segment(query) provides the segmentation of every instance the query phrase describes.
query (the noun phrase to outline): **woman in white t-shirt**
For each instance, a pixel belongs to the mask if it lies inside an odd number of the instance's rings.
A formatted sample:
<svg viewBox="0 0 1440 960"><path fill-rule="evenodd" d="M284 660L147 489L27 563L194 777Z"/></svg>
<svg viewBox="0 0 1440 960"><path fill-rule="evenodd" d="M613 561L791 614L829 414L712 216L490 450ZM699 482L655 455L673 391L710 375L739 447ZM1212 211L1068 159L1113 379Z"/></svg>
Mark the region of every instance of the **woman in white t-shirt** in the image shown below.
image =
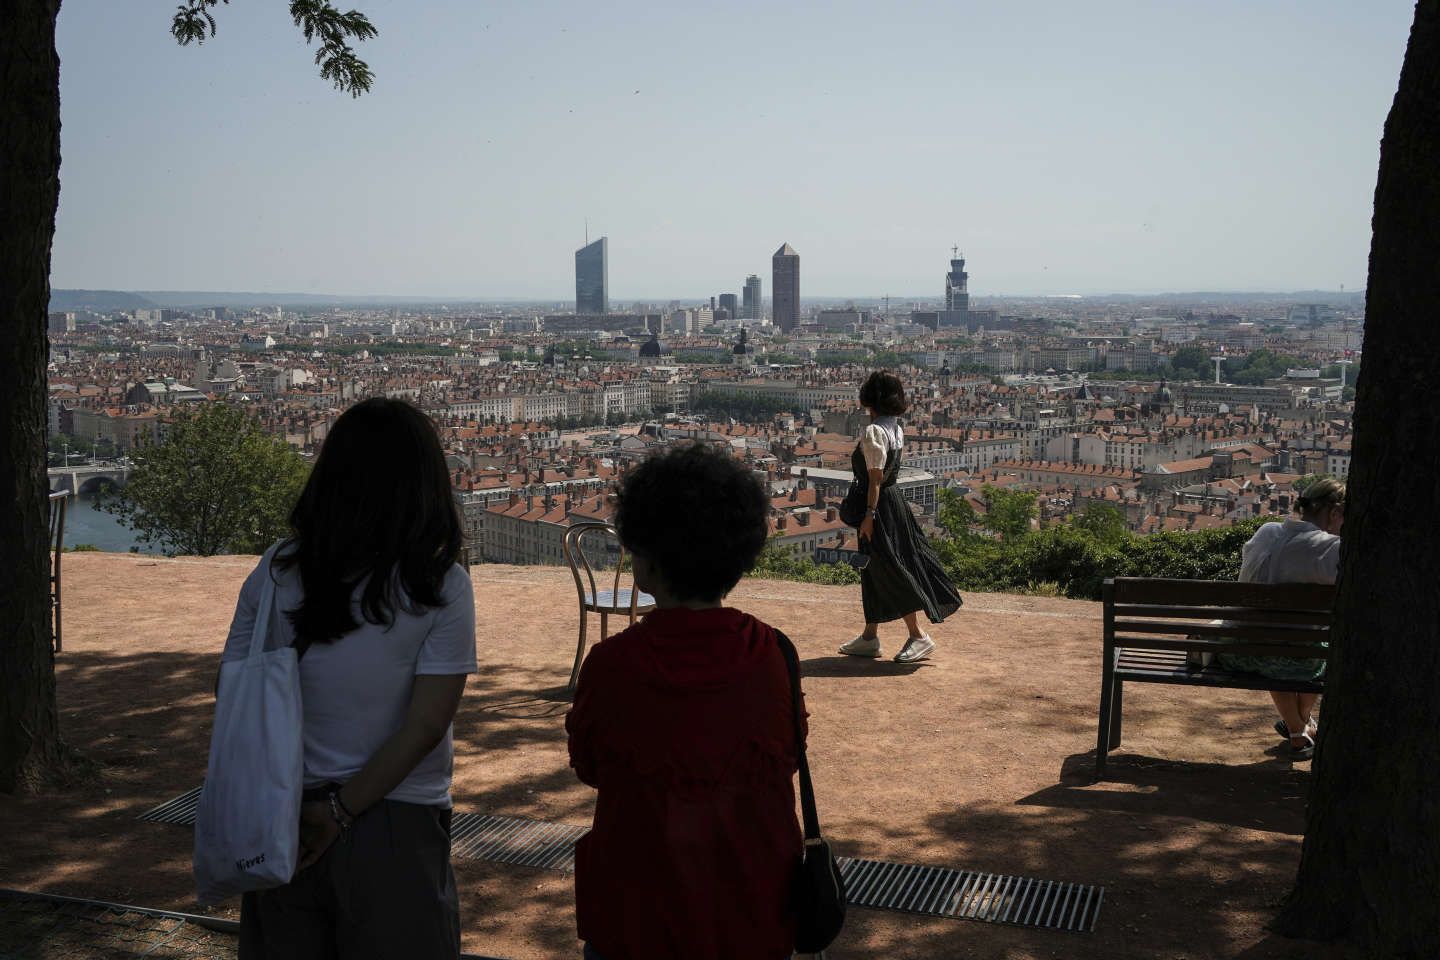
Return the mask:
<svg viewBox="0 0 1440 960"><path fill-rule="evenodd" d="M453 958L459 955L458 895L450 863L452 724L468 675L476 671L474 603L469 576L459 564L463 531L451 494L447 464L434 426L422 412L405 402L374 397L350 408L332 426L290 520L293 536L270 549L243 585L223 659L243 659L266 575L276 582L271 644L294 644L300 652L305 770L299 866L290 884L243 896L239 958Z"/></svg>

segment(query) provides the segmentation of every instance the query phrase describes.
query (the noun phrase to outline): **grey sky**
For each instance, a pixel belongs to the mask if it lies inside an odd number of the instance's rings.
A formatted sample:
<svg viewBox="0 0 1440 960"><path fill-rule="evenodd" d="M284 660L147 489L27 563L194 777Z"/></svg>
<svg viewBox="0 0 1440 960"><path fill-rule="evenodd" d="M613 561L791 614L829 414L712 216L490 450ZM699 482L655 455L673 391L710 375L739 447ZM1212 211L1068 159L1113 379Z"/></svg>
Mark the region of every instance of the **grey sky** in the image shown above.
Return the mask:
<svg viewBox="0 0 1440 960"><path fill-rule="evenodd" d="M611 302L737 292L751 271L769 280L770 254L787 240L802 253L802 296L939 295L952 242L967 254L975 294L1362 287L1380 137L1397 81L1413 7L1404 0L1145 2L724 3L354 0L381 32L360 51L376 72L375 92L354 101L323 83L281 0L243 0L219 10L220 34L200 48L178 48L167 33L173 2L65 0L60 19L64 165L52 284L58 287L234 290L564 299L573 296L572 253L590 233L610 237Z"/></svg>

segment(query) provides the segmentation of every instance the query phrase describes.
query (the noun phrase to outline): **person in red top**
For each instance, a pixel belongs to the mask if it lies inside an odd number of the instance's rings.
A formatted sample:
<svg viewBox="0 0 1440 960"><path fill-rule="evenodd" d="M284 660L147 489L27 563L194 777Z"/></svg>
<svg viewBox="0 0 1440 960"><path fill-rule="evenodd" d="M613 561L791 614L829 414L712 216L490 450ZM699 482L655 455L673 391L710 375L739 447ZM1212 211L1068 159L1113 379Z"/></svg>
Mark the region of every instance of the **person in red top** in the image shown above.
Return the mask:
<svg viewBox="0 0 1440 960"><path fill-rule="evenodd" d="M619 493L616 523L621 541L632 556L636 584L656 598L656 609L639 623L597 644L585 660L567 722L571 763L581 781L598 788L593 828L577 843L575 871L578 934L591 960L737 960L779 960L792 954L795 935L792 890L803 848L792 780L797 768L797 746L789 674L772 626L721 602L754 563L766 540L768 499L752 473L726 453L698 443L652 458L628 475Z"/></svg>

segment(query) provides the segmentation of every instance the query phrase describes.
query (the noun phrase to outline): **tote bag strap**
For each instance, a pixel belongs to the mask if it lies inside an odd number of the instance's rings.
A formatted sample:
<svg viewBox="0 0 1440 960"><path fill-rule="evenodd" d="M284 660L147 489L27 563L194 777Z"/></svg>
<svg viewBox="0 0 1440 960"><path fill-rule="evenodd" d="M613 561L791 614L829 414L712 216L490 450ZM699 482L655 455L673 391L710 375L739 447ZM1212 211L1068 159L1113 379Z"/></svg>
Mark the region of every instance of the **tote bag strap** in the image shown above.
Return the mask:
<svg viewBox="0 0 1440 960"><path fill-rule="evenodd" d="M262 558L263 576L261 595L257 608L253 626L248 657L252 659L259 657L264 651L269 629L269 623L274 605L275 584L271 567L271 550Z"/></svg>
<svg viewBox="0 0 1440 960"><path fill-rule="evenodd" d="M783 632L776 630L777 643L785 659L790 678L800 786L800 794L805 841L820 840L821 833L807 758L804 733L802 726L800 674L798 654L792 642Z"/></svg>

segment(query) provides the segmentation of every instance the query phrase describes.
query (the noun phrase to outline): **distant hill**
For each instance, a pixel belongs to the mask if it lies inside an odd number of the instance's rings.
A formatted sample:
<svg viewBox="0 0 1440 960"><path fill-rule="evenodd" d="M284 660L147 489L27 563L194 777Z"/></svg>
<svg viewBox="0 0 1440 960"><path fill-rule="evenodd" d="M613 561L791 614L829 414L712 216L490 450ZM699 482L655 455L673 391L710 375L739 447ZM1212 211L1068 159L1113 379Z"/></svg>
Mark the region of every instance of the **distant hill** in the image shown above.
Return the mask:
<svg viewBox="0 0 1440 960"><path fill-rule="evenodd" d="M222 307L242 309L255 307L356 306L393 306L415 304L452 304L476 302L474 298L415 297L362 295L354 296L296 293L191 291L133 291L52 289L49 310L54 311L90 310L97 312L157 308L200 308Z"/></svg>
<svg viewBox="0 0 1440 960"><path fill-rule="evenodd" d="M88 310L101 313L118 310L129 310L154 308L161 305L140 294L122 291L106 290L52 289L49 310L53 312L63 312Z"/></svg>
<svg viewBox="0 0 1440 960"><path fill-rule="evenodd" d="M170 291L137 291L138 295L149 299L162 307L185 308L200 308L211 307L244 308L276 306L311 306L390 305L468 302L471 298L412 297L359 295L347 296L323 294L251 292Z"/></svg>

